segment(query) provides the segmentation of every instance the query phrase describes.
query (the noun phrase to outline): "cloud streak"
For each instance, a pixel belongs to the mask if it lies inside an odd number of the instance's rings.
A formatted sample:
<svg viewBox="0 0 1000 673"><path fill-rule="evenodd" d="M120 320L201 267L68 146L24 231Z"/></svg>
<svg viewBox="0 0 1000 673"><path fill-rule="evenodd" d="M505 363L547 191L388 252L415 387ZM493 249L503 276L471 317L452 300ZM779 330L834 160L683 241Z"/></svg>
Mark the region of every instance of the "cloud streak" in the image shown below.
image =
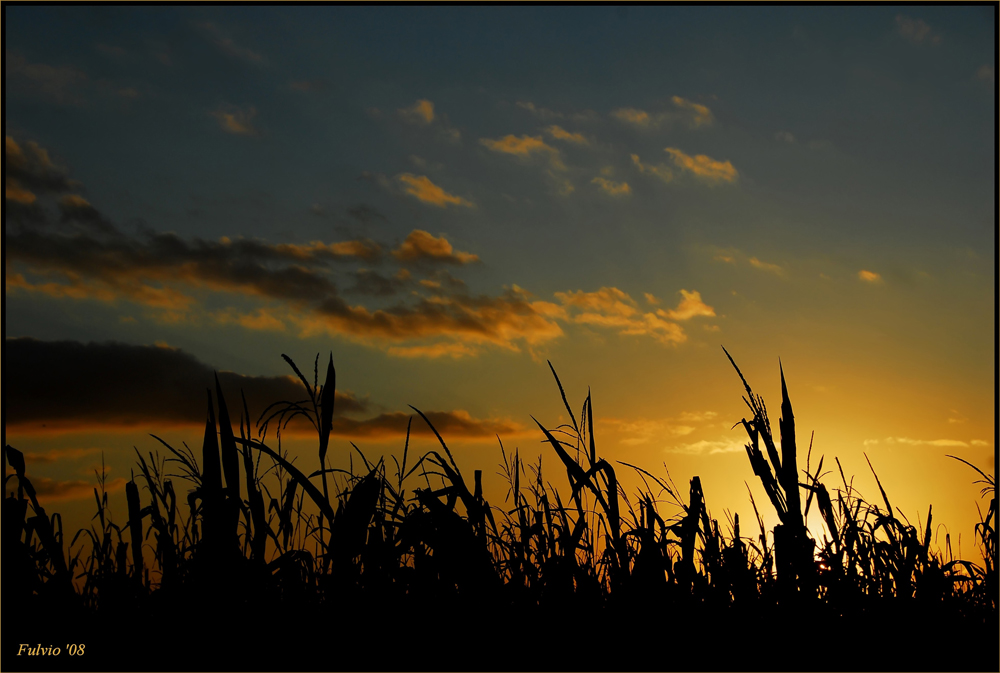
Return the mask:
<svg viewBox="0 0 1000 673"><path fill-rule="evenodd" d="M416 198L421 202L443 208L449 205L455 205L467 207L473 207L473 203L465 199L446 192L439 186L435 184L425 175L418 176L408 173L402 173L397 178L403 186L404 192Z"/></svg>
<svg viewBox="0 0 1000 673"><path fill-rule="evenodd" d="M664 149L678 168L693 175L697 178L709 184L732 183L736 181L739 174L730 161L719 161L711 158L706 155L699 155L691 156L676 148L669 147Z"/></svg>
<svg viewBox="0 0 1000 673"><path fill-rule="evenodd" d="M536 155L547 156L553 168L561 169L565 168L560 156L559 150L545 143L541 136L532 136L524 135L518 137L511 134L497 140L486 138L480 139L480 144L497 153L507 154L526 159Z"/></svg>

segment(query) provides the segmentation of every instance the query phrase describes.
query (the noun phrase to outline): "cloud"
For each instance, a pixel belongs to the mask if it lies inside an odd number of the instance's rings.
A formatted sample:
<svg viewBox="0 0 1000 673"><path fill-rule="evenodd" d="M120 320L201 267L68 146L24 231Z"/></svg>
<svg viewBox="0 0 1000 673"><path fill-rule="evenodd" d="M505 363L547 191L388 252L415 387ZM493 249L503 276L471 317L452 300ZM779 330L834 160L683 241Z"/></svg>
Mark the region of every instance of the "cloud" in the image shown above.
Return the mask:
<svg viewBox="0 0 1000 673"><path fill-rule="evenodd" d="M231 58L255 65L263 65L267 60L263 55L237 43L228 32L210 22L203 22L196 25L209 39L212 44L221 52Z"/></svg>
<svg viewBox="0 0 1000 673"><path fill-rule="evenodd" d="M407 346L394 346L387 349L389 355L405 358L425 358L434 359L442 357L450 357L456 359L469 356L474 356L478 354L477 349L461 342L454 342L450 343L439 343L427 345Z"/></svg>
<svg viewBox="0 0 1000 673"><path fill-rule="evenodd" d="M690 114L690 123L694 128L711 125L714 121L714 117L710 109L705 106L682 98L678 96L673 96L671 100L676 107Z"/></svg>
<svg viewBox="0 0 1000 673"><path fill-rule="evenodd" d="M323 333L352 337L366 342L377 341L398 342L435 338L450 342L462 342L469 346L489 344L515 352L520 351L518 341L534 346L564 335L559 325L546 315L544 307L537 307L526 292L515 286L498 296L440 295L429 297L417 297L415 304L399 305L373 311L361 306L351 306L338 297L331 297L318 305L312 314L292 316L300 326L303 338Z"/></svg>
<svg viewBox="0 0 1000 673"><path fill-rule="evenodd" d="M485 138L480 139L480 144L495 152L503 153L525 158L535 155L547 155L553 167L561 170L565 168L561 160L559 150L545 143L541 136L533 136L523 135L519 138L513 135L508 135L500 139L496 140Z"/></svg>
<svg viewBox="0 0 1000 673"><path fill-rule="evenodd" d="M979 446L984 447L989 446L989 442L984 440L974 439L969 442L973 446Z"/></svg>
<svg viewBox="0 0 1000 673"><path fill-rule="evenodd" d="M647 173L655 176L666 182L671 182L674 177L673 170L662 164L655 166L648 164L643 164L637 154L631 154L631 160L640 173Z"/></svg>
<svg viewBox="0 0 1000 673"><path fill-rule="evenodd" d="M226 131L233 134L253 136L258 135L258 130L253 126L252 121L257 114L256 110L252 105L244 109L233 107L225 107L212 111L211 115L217 119L221 127Z"/></svg>
<svg viewBox="0 0 1000 673"><path fill-rule="evenodd" d="M61 502L80 499L92 499L97 484L82 480L58 480L26 474L27 479L31 482L41 502ZM126 482L124 478L120 477L105 482L105 492L114 493L123 490Z"/></svg>
<svg viewBox="0 0 1000 673"><path fill-rule="evenodd" d="M669 311L658 310L657 314L667 319L679 321L684 321L696 316L716 316L714 309L703 302L698 291L689 292L683 289L679 291L683 298L677 308Z"/></svg>
<svg viewBox="0 0 1000 673"><path fill-rule="evenodd" d="M674 109L655 113L651 113L640 109L628 107L617 108L611 112L611 116L624 123L643 129L656 129L676 123L682 123L693 129L710 126L714 121L714 115L708 107L683 98L679 96L672 96L671 101Z"/></svg>
<svg viewBox="0 0 1000 673"><path fill-rule="evenodd" d="M693 455L716 454L724 453L741 452L745 451L744 445L737 441L722 438L718 440L702 440L692 443L675 445L669 448L665 449L666 452Z"/></svg>
<svg viewBox="0 0 1000 673"><path fill-rule="evenodd" d="M553 125L546 128L545 131L555 139L582 145L589 145L589 141L580 133L572 133L565 130L561 127L557 125Z"/></svg>
<svg viewBox="0 0 1000 673"><path fill-rule="evenodd" d="M430 125L435 120L434 104L430 100L420 99L413 105L407 108L397 109L397 113L405 122L424 125Z"/></svg>
<svg viewBox="0 0 1000 673"><path fill-rule="evenodd" d="M30 63L19 53L6 51L4 61L7 86L13 85L29 94L44 98L61 105L81 105L84 101L84 94L93 85L86 73L78 68L67 66L54 66L37 63Z"/></svg>
<svg viewBox="0 0 1000 673"><path fill-rule="evenodd" d="M866 270L860 270L858 273L858 278L863 281L870 283L880 283L882 279L881 275L875 272L870 271Z"/></svg>
<svg viewBox="0 0 1000 673"><path fill-rule="evenodd" d="M776 140L787 143L791 144L795 142L795 136L791 133L787 131L779 131L774 136Z"/></svg>
<svg viewBox="0 0 1000 673"><path fill-rule="evenodd" d="M623 122L643 127L648 127L654 124L654 120L648 112L634 108L619 108L612 111L610 115Z"/></svg>
<svg viewBox="0 0 1000 673"><path fill-rule="evenodd" d="M26 464L36 463L41 464L48 464L70 460L75 460L102 452L102 449L96 448L58 448L45 451L24 451L23 453Z"/></svg>
<svg viewBox="0 0 1000 673"><path fill-rule="evenodd" d="M993 66L988 64L984 64L978 68L975 75L978 80L991 83L995 82L995 70Z"/></svg>
<svg viewBox="0 0 1000 673"><path fill-rule="evenodd" d="M738 173L729 160L724 162L715 160L705 155L690 156L678 149L669 147L664 150L670 155L676 167L691 173L698 178L711 184L723 182L735 182L738 177Z"/></svg>
<svg viewBox="0 0 1000 673"><path fill-rule="evenodd" d="M412 417L411 435L427 437L434 437L433 433L424 421L416 413L394 412L384 414L365 420L342 418L335 419L332 430L333 435L348 438L360 438L374 440L394 438L405 436L408 424ZM527 428L522 424L504 419L476 419L463 409L443 412L422 410L443 438L482 439L494 439L498 435L504 436L526 434Z"/></svg>
<svg viewBox="0 0 1000 673"><path fill-rule="evenodd" d="M782 267L776 264L764 262L755 257L751 257L748 261L754 268L779 275L783 275L784 271Z"/></svg>
<svg viewBox="0 0 1000 673"><path fill-rule="evenodd" d="M712 420L717 416L717 412L709 411L703 412L683 412L675 417L656 419L639 418L635 419L602 419L598 423L614 428L617 433L624 436L619 442L624 445L633 446L649 443L653 441L686 436L696 431L698 425Z"/></svg>
<svg viewBox="0 0 1000 673"><path fill-rule="evenodd" d="M403 173L396 177L404 186L404 191L423 202L443 208L449 205L458 205L468 207L473 207L473 203L463 198L445 192L442 188L435 184L426 176L418 176L408 173Z"/></svg>
<svg viewBox="0 0 1000 673"><path fill-rule="evenodd" d="M346 259L374 259L380 254L380 247L367 240L337 243L275 244L246 239L210 241L198 239L187 241L173 234L147 233L137 240L114 231L105 235L68 235L26 228L19 231L7 231L6 238L7 277L15 282L12 287L59 296L87 296L111 302L120 297L149 305L181 308L192 303L194 299L167 285L179 283L194 288L233 292L299 303L322 299L336 292L336 286L323 272L331 261ZM37 274L61 276L61 283L36 285L11 270L10 261L25 265Z"/></svg>
<svg viewBox="0 0 1000 673"><path fill-rule="evenodd" d="M255 331L269 331L282 332L286 331L286 324L272 312L265 308L260 308L251 313L244 313L230 308L212 314L213 319L220 324L236 324L247 329Z"/></svg>
<svg viewBox="0 0 1000 673"><path fill-rule="evenodd" d="M658 305L662 302L651 293L644 293L644 297L649 304L654 305Z"/></svg>
<svg viewBox="0 0 1000 673"><path fill-rule="evenodd" d="M347 214L356 220L364 224L368 224L377 221L388 222L387 218L380 212L376 209L365 204L359 204L359 205L349 209Z"/></svg>
<svg viewBox="0 0 1000 673"><path fill-rule="evenodd" d="M516 106L528 111L544 120L553 119L560 119L566 117L563 113L544 108L537 107L535 104L529 101L517 101Z"/></svg>
<svg viewBox="0 0 1000 673"><path fill-rule="evenodd" d="M631 188L626 182L614 182L602 177L596 177L591 180L591 184L597 184L606 193L613 196L627 196L631 194Z"/></svg>
<svg viewBox="0 0 1000 673"><path fill-rule="evenodd" d="M886 437L882 442L891 446L899 444L911 446L959 447L966 447L970 445L964 441L949 439L922 440L905 437ZM881 442L877 439L867 439L863 441L864 446L877 445Z"/></svg>
<svg viewBox="0 0 1000 673"><path fill-rule="evenodd" d="M922 20L909 17L898 13L895 18L898 33L903 37L915 44L929 43L933 45L937 45L941 43L942 39L938 34L934 33L929 25Z"/></svg>
<svg viewBox="0 0 1000 673"><path fill-rule="evenodd" d="M92 427L139 427L151 424L197 426L204 424L206 411L205 389L214 389L213 369L182 350L167 347L130 345L113 342L87 344L70 341L41 341L29 338L7 338L5 344L5 393L6 423L9 430L31 433L88 429ZM238 422L241 390L245 395L252 415L260 413L267 405L277 401L302 399L306 395L301 383L295 376L246 376L231 372L218 372L219 378L234 422ZM368 403L348 392L336 391L335 414L368 412Z"/></svg>
<svg viewBox="0 0 1000 673"><path fill-rule="evenodd" d="M413 230L399 247L392 251L392 255L401 262L414 262L429 261L460 265L468 264L479 261L479 257L473 254L455 251L450 243L443 237L436 237L424 230Z"/></svg>
<svg viewBox="0 0 1000 673"><path fill-rule="evenodd" d="M31 141L20 143L10 136L5 136L5 201L13 201L16 205L29 206L35 203L38 193L55 194L71 191L74 186L68 178L64 170L56 166L45 149Z"/></svg>
<svg viewBox="0 0 1000 673"><path fill-rule="evenodd" d="M406 269L401 269L393 276L387 277L375 271L367 269L360 269L352 273L356 283L345 291L349 293L377 296L392 296L411 286L411 273Z"/></svg>
<svg viewBox="0 0 1000 673"><path fill-rule="evenodd" d="M6 420L9 432L30 433L91 430L139 429L154 432L163 427L204 427L206 415L206 388L214 389L213 369L182 350L155 346L137 346L115 343L44 342L26 338L5 340L10 385L5 385ZM306 395L302 383L294 376L247 376L231 372L218 373L233 423L238 427L242 405L240 393L244 393L253 421L272 402L302 400ZM336 390L332 434L337 437L378 439L404 436L410 412L383 413L368 419L352 417L370 413L368 400ZM476 419L464 410L424 412L445 437L486 438L525 431L521 424L503 419ZM98 449L74 449L25 455L27 462L43 463L82 457ZM37 490L51 495L74 493L83 486L74 481L61 486L55 482L31 479ZM416 436L432 436L430 429L418 417L410 430ZM313 434L311 426L304 424L288 428L298 434Z"/></svg>
<svg viewBox="0 0 1000 673"><path fill-rule="evenodd" d="M718 413L714 411L704 411L700 412L682 412L677 419L687 422L704 422L714 420L718 415Z"/></svg>
<svg viewBox="0 0 1000 673"><path fill-rule="evenodd" d="M675 437L685 436L695 431L695 427L676 423L674 419L650 419L641 418L632 420L610 419L605 419L599 422L607 426L614 427L616 432L621 435L620 444L627 446L636 446L646 444L652 441Z"/></svg>
<svg viewBox="0 0 1000 673"><path fill-rule="evenodd" d="M568 292L556 292L555 296L567 310L567 319L577 323L596 327L615 328L622 335L646 335L665 345L674 345L687 341L687 336L681 326L664 319L660 310L656 313L643 313L637 307L637 303L626 293L614 287L603 287L595 292L574 291Z"/></svg>

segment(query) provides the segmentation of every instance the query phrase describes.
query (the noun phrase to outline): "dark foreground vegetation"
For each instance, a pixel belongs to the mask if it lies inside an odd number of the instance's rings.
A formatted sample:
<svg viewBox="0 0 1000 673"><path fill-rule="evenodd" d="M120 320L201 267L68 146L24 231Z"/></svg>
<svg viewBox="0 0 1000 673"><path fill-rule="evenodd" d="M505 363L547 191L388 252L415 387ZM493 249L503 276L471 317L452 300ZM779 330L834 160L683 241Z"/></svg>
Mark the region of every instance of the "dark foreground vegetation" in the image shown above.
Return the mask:
<svg viewBox="0 0 1000 673"><path fill-rule="evenodd" d="M640 467L607 461L598 455L590 394L576 415L558 384L571 423L551 429L537 423L552 458L569 479L570 492L557 492L536 465L500 447L509 492L503 504L484 500L479 470L467 481L440 434L440 450L415 457L407 439L400 459L371 461L358 450L350 471L329 468L327 457L336 381L332 358L321 386L317 366L312 384L286 356L304 385L305 400L273 404L260 415L253 433L246 404L209 392L207 423L201 455L160 442L165 452L138 456L137 474L125 487L128 521L112 522L102 481L96 491L94 525L68 538L57 515L44 512L25 473L23 454L7 445L3 521L3 670L973 670L1000 670L997 612L996 479L981 472L982 494L993 498L976 531L982 556L974 562L952 558L950 543L932 547L932 511L915 527L895 508L879 482L879 501L865 501L838 467L823 472L823 460L802 470L792 411L784 380L777 440L763 403L744 380L748 461L782 523L768 532L750 496L756 520L717 521L709 514L698 476L684 489ZM317 464L307 468L281 450L280 430L297 417L314 425L319 439ZM645 487L631 496L618 486L621 471L638 472ZM819 508L826 530L810 532L804 524L809 508Z"/></svg>

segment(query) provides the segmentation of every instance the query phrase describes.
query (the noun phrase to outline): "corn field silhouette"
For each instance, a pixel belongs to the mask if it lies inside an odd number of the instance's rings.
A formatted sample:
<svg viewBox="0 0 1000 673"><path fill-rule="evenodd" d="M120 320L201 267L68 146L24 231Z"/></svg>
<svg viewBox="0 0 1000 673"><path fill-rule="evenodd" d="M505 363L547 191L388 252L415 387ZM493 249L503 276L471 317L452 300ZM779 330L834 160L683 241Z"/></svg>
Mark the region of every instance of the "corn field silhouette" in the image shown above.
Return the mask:
<svg viewBox="0 0 1000 673"><path fill-rule="evenodd" d="M225 400L217 380L208 395L204 438L200 453L159 440L159 450L137 455L137 469L125 488L127 522L112 521L103 473L99 473L93 524L69 537L58 514L44 511L26 474L22 452L5 445L3 669L8 670L863 670L998 670L997 505L995 478L970 465L990 502L976 529L981 558L967 561L932 543L932 509L919 529L894 509L876 474L880 500L865 500L837 464L836 482L824 483L823 457L811 471L811 440L804 469L784 372L777 438L764 405L726 351L745 390L746 456L770 503L751 502L756 521L712 519L697 475L685 489L639 466L609 462L599 454L590 392L576 415L556 374L551 370L570 422L552 428L535 419L547 452L533 464L500 444L500 473L509 486L503 503L487 502L478 469L468 482L444 439L418 408L411 420L431 427L440 447L418 456L409 450L409 428L400 459L370 461L359 448L347 471L328 465L336 374L331 354L322 385L317 360L312 383L288 356L283 356L303 384L303 399L275 402L253 418L244 400ZM314 426L319 444L316 459L307 469L282 449L281 432L294 420ZM69 643L86 644L85 654L56 660L17 654L20 645L66 648ZM571 488L561 494L543 475L553 468L565 472ZM643 486L631 496L619 484L623 472L636 474ZM757 506L772 506L781 524L768 531ZM805 523L811 507L817 508L826 530L810 532Z"/></svg>

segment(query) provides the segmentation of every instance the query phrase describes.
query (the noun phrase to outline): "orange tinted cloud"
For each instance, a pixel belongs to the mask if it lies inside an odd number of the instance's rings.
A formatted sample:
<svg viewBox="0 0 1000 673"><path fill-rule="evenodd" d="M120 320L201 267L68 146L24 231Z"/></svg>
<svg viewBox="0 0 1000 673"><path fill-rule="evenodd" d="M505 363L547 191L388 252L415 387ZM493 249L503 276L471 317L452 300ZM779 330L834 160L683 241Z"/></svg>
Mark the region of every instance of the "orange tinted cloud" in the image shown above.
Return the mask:
<svg viewBox="0 0 1000 673"><path fill-rule="evenodd" d="M716 316L714 309L703 302L699 292L695 291L689 292L683 289L679 291L683 298L677 308L669 311L658 310L657 313L663 317L673 320L684 321L696 316Z"/></svg>
<svg viewBox="0 0 1000 673"><path fill-rule="evenodd" d="M784 271L782 267L776 264L768 263L762 261L755 257L751 257L748 261L754 267L761 270L773 273L777 275L783 275Z"/></svg>
<svg viewBox="0 0 1000 673"><path fill-rule="evenodd" d="M336 297L320 304L314 314L291 317L299 324L303 338L322 333L349 336L369 344L374 340L395 342L435 337L467 344L490 344L519 352L518 341L534 345L562 336L562 329L541 310L537 310L524 291L512 289L497 297L464 295L421 297L416 304L372 311L363 306L352 306Z"/></svg>
<svg viewBox="0 0 1000 673"><path fill-rule="evenodd" d="M42 503L51 502L59 502L80 499L92 499L94 495L94 490L97 484L82 480L70 480L62 481L49 478L26 475ZM123 477L119 477L105 482L105 492L113 493L123 489L126 481Z"/></svg>
<svg viewBox="0 0 1000 673"><path fill-rule="evenodd" d="M18 143L12 136L5 136L5 200L28 207L36 202L37 193L57 193L69 191L72 187L63 171L53 163L47 151L32 141Z"/></svg>
<svg viewBox="0 0 1000 673"><path fill-rule="evenodd" d="M252 313L242 313L233 309L217 312L212 315L216 322L223 324L237 324L247 329L258 331L277 331L282 332L286 330L286 324L272 312L261 308Z"/></svg>
<svg viewBox="0 0 1000 673"><path fill-rule="evenodd" d="M612 116L624 122L643 127L649 127L653 122L653 120L648 112L634 108L619 108L611 112Z"/></svg>
<svg viewBox="0 0 1000 673"><path fill-rule="evenodd" d="M676 123L682 123L694 128L712 125L714 116L708 107L674 95L671 100L675 109L656 113L651 113L641 109L624 107L613 110L610 115L621 121L643 129L653 129Z"/></svg>
<svg viewBox="0 0 1000 673"><path fill-rule="evenodd" d="M443 237L436 237L424 230L413 230L399 247L390 253L400 262L410 262L426 260L462 265L479 261L479 256L470 253L455 251L452 245Z"/></svg>
<svg viewBox="0 0 1000 673"><path fill-rule="evenodd" d="M668 167L662 164L656 166L649 164L643 164L637 154L632 154L631 157L632 162L641 173L648 173L657 177L666 182L672 181L674 177L673 171Z"/></svg>
<svg viewBox="0 0 1000 673"><path fill-rule="evenodd" d="M880 274L870 271L866 270L862 270L858 272L858 277L863 281L870 283L876 283L881 282L882 278Z"/></svg>
<svg viewBox="0 0 1000 673"><path fill-rule="evenodd" d="M431 101L424 99L420 99L412 106L398 110L398 114L406 121L423 125L427 125L434 121L435 117L434 109L434 105Z"/></svg>
<svg viewBox="0 0 1000 673"><path fill-rule="evenodd" d="M700 179L709 183L730 182L735 182L738 177L738 173L729 160L724 162L715 160L705 155L690 156L678 149L669 147L664 150L671 156L676 166L691 173Z"/></svg>
<svg viewBox="0 0 1000 673"><path fill-rule="evenodd" d="M707 126L713 122L714 118L711 110L707 107L682 98L678 96L673 96L671 100L677 108L691 113L691 123L693 127Z"/></svg>
<svg viewBox="0 0 1000 673"><path fill-rule="evenodd" d="M436 185L426 176L416 176L409 173L405 173L398 176L398 180L404 184L404 191L423 202L443 208L449 205L459 205L467 207L474 206L470 201L446 192L440 187Z"/></svg>
<svg viewBox="0 0 1000 673"><path fill-rule="evenodd" d="M615 328L623 335L643 335L648 336L666 345L682 343L687 339L685 332L679 325L653 313L644 313L639 310L635 301L626 293L614 287L604 287L595 292L576 291L555 293L556 298L560 300L567 309L574 311L568 318L574 322L591 326Z"/></svg>
<svg viewBox="0 0 1000 673"><path fill-rule="evenodd" d="M433 437L433 433L425 422L416 413L394 412L384 414L365 420L358 420L343 418L335 419L330 434L346 438L362 438L374 440L404 437L411 419L410 429L411 435ZM423 411L436 429L444 438L481 439L495 440L497 435L507 436L526 433L526 427L522 424L504 419L476 419L463 409L445 412Z"/></svg>
<svg viewBox="0 0 1000 673"><path fill-rule="evenodd" d="M461 342L446 342L428 345L406 346L393 346L386 349L389 355L405 358L425 358L434 359L442 357L450 357L456 359L469 356L473 356L479 354L479 349Z"/></svg>
<svg viewBox="0 0 1000 673"><path fill-rule="evenodd" d="M597 184L605 192L613 196L626 196L631 194L631 188L626 182L614 182L602 177L596 177L591 180L591 184Z"/></svg>
<svg viewBox="0 0 1000 673"><path fill-rule="evenodd" d="M45 464L53 463L57 461L72 460L95 454L101 453L102 449L94 448L61 448L38 452L24 451L23 453L26 464L34 463Z"/></svg>
<svg viewBox="0 0 1000 673"><path fill-rule="evenodd" d="M257 114L256 110L252 105L244 109L234 107L230 108L221 108L216 110L211 113L219 122L220 126L226 131L233 134L253 136L258 134L257 129L253 126L252 121Z"/></svg>
<svg viewBox="0 0 1000 673"><path fill-rule="evenodd" d="M547 154L553 167L561 169L564 167L557 149L546 144L540 136L533 136L523 135L519 138L513 135L508 135L500 139L496 140L486 138L480 139L480 143L492 151L513 155L525 158L539 154Z"/></svg>
<svg viewBox="0 0 1000 673"><path fill-rule="evenodd" d="M547 133L556 139L583 145L589 144L589 142L581 133L572 133L565 130L561 127L557 125L552 125L545 129Z"/></svg>

